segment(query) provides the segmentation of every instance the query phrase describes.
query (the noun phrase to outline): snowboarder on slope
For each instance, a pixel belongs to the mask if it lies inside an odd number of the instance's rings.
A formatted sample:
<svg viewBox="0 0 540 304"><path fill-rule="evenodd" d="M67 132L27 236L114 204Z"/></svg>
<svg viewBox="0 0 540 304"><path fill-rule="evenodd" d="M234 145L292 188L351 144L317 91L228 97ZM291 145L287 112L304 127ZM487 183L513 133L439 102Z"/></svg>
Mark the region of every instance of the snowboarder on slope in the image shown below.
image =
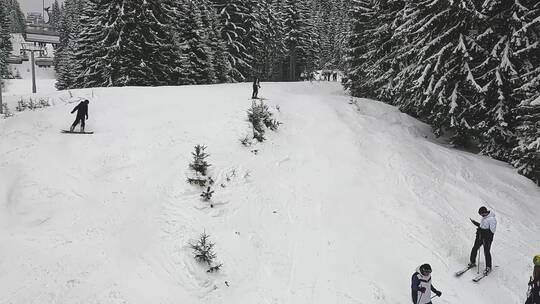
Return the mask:
<svg viewBox="0 0 540 304"><path fill-rule="evenodd" d="M484 251L486 266L484 273L486 276L492 269L492 259L491 255L490 250L497 224L497 220L493 211L489 211L486 207L483 206L479 208L478 212L482 217L480 224L477 221L470 219L473 224L478 227L477 229L475 241L472 250L471 250L469 267L472 268L476 266L475 262L478 250L482 246L484 247Z"/></svg>
<svg viewBox="0 0 540 304"><path fill-rule="evenodd" d="M252 99L256 99L258 94L258 90L260 87L260 85L258 77L255 77L254 80L253 84L253 88Z"/></svg>
<svg viewBox="0 0 540 304"><path fill-rule="evenodd" d="M533 258L534 267L533 271L533 275L529 281L530 291L526 300L525 304L540 304L540 255L538 255Z"/></svg>
<svg viewBox="0 0 540 304"><path fill-rule="evenodd" d="M71 112L72 113L77 112L76 118L74 122L70 127L70 131L73 132L74 128L79 124L79 121L81 124L80 131L84 133L85 123L85 119L88 119L88 108L89 100L85 99L76 106Z"/></svg>
<svg viewBox="0 0 540 304"><path fill-rule="evenodd" d="M442 292L438 290L432 285L431 280L431 275L432 270L430 264L423 264L417 268L415 273L412 276L411 290L412 294L412 300L413 304L432 304L431 299L431 294L432 290L439 298L442 294Z"/></svg>

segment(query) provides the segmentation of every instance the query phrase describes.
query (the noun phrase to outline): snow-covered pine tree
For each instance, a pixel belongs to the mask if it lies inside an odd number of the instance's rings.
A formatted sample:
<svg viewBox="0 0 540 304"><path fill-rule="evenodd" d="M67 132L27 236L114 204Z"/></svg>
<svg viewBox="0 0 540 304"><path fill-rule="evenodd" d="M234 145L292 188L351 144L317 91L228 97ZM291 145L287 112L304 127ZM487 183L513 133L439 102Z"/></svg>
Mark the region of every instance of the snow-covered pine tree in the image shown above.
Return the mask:
<svg viewBox="0 0 540 304"><path fill-rule="evenodd" d="M519 85L514 91L516 98L521 101L520 105L513 111L516 118L517 124L515 131L517 140L517 146L512 150L511 160L513 165L518 169L520 173L530 178L540 185L540 72L540 2L531 0L521 0L519 3L521 9L526 10L521 17L521 23L522 27L512 35L515 50L514 55L517 73L519 77L518 81Z"/></svg>
<svg viewBox="0 0 540 304"><path fill-rule="evenodd" d="M540 186L540 100L536 103L524 104L515 109L513 114L516 116L518 126L516 128L516 136L518 141L516 147L513 149L511 157L512 157L511 163L518 169L518 172L530 178Z"/></svg>
<svg viewBox="0 0 540 304"><path fill-rule="evenodd" d="M56 88L60 90L67 89L75 87L75 80L77 76L77 62L75 58L75 54L77 47L77 39L82 27L80 23L80 19L83 8L83 1L79 0L66 0L63 4L61 11L61 17L58 23L58 30L60 37L60 42L55 49L55 54Z"/></svg>
<svg viewBox="0 0 540 304"><path fill-rule="evenodd" d="M170 0L87 0L85 4L84 12L80 22L83 26L77 42L77 51L75 55L78 66L78 75L75 81L75 87L118 86L126 86L137 85L144 86L165 85L170 83L173 72L171 67L175 62L176 56L172 34L174 11Z"/></svg>
<svg viewBox="0 0 540 304"><path fill-rule="evenodd" d="M447 130L452 130L452 142L457 145L464 145L473 133L472 127L478 119L484 119L476 116L476 108L479 104L476 97L483 91L474 74L475 61L482 49L476 44L475 35L484 16L479 13L476 4L473 0L454 1L448 0L424 0L414 3L409 7L410 13L403 18L407 21L399 27L405 31L404 35L410 43L401 55L408 66L403 69L400 76L404 77L403 84L396 93L400 96L398 103L404 110L427 121L431 124L436 135L440 135Z"/></svg>
<svg viewBox="0 0 540 304"><path fill-rule="evenodd" d="M26 26L25 19L24 15L20 7L18 0L2 0L7 5L7 9L8 15L10 19L10 33L20 33L24 32Z"/></svg>
<svg viewBox="0 0 540 304"><path fill-rule="evenodd" d="M59 25L61 17L61 12L60 5L58 1L59 0L55 0L53 4L52 5L49 18L50 18L48 23L58 29Z"/></svg>
<svg viewBox="0 0 540 304"><path fill-rule="evenodd" d="M231 66L232 78L237 81L243 81L249 78L252 73L253 55L256 50L261 47L260 40L260 31L259 14L261 10L260 0L212 0L215 6L221 25L221 35L227 46L228 55Z"/></svg>
<svg viewBox="0 0 540 304"><path fill-rule="evenodd" d="M282 80L280 65L282 64L282 59L286 53L286 48L284 42L284 14L281 8L281 0L266 0L261 2L260 22L261 26L261 47L256 50L254 56L257 60L253 64L253 68L261 80Z"/></svg>
<svg viewBox="0 0 540 304"><path fill-rule="evenodd" d="M228 59L227 45L221 36L222 27L220 24L218 16L213 4L210 0L200 0L198 3L201 13L201 18L203 26L206 32L208 44L213 54L213 62L212 62L215 73L216 82L223 83L230 82L232 81L231 74L231 65Z"/></svg>
<svg viewBox="0 0 540 304"><path fill-rule="evenodd" d="M193 251L194 257L198 262L202 262L208 264L210 267L216 257L216 255L213 249L216 243L212 243L209 239L209 235L203 232L200 236L197 242L188 244Z"/></svg>
<svg viewBox="0 0 540 304"><path fill-rule="evenodd" d="M478 43L488 52L477 68L481 73L478 78L484 88L484 92L480 116L485 118L475 126L478 132L483 153L500 160L508 161L512 150L516 143L515 132L515 116L513 112L520 102L518 95L514 94L514 90L519 84L520 79L518 73L521 65L526 64L522 72L526 73L528 58L519 58L516 53L520 46L528 42L528 35L515 35L523 27L524 17L530 12L527 7L515 1L487 0L483 4L483 12L488 18L481 33L477 37ZM528 5L527 0L522 3Z"/></svg>
<svg viewBox="0 0 540 304"><path fill-rule="evenodd" d="M338 0L315 0L313 7L312 18L319 35L319 50L320 68L325 69L338 69L343 70L344 66L345 53L349 27L349 20L346 13L349 9L349 2L355 3L354 1Z"/></svg>
<svg viewBox="0 0 540 304"><path fill-rule="evenodd" d="M7 4L2 0L0 3L0 72L3 79L7 78L11 78L10 74L7 68L7 64L6 60L10 55L12 50L12 46L10 32L10 17L8 12L8 8Z"/></svg>
<svg viewBox="0 0 540 304"><path fill-rule="evenodd" d="M311 11L309 6L310 2L305 0L300 1L292 0L284 0L284 17L285 23L284 40L287 51L285 60L284 73L285 79L291 81L297 81L302 71L312 71L318 64L318 37L311 15Z"/></svg>
<svg viewBox="0 0 540 304"><path fill-rule="evenodd" d="M348 58L346 62L347 68L347 81L344 86L350 90L351 95L359 97L373 97L377 88L367 85L370 81L367 77L367 68L374 63L373 50L370 49L370 41L376 37L371 35L378 24L376 22L376 11L374 8L374 1L370 0L353 0L349 13L349 18L352 22L351 28L351 32L348 39Z"/></svg>
<svg viewBox="0 0 540 304"><path fill-rule="evenodd" d="M178 14L176 28L178 43L182 55L185 59L189 68L188 77L192 82L197 84L212 83L216 83L216 76L214 68L214 54L210 44L210 40L208 34L208 28L203 27L202 18L202 13L199 6L193 0L181 0L176 3Z"/></svg>

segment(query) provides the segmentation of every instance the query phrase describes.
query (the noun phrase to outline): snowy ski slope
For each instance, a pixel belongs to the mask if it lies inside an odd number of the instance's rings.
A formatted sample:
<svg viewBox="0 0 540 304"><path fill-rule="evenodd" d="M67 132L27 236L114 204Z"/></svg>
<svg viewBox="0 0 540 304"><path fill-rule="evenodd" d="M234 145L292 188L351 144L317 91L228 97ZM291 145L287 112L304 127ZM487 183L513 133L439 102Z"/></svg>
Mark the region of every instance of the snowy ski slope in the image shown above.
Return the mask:
<svg viewBox="0 0 540 304"><path fill-rule="evenodd" d="M150 88L117 88L77 90L47 93L55 105L44 109L22 112L8 119L0 119L0 303L217 303L246 304L363 303L410 303L410 276L418 265L429 262L433 268L433 283L444 294L433 303L523 304L533 254L540 254L540 189L505 163L449 148L431 137L429 127L376 100L350 99L337 83L308 83L263 83L260 92L283 125L275 132L267 131L267 141L246 149L238 140L249 132L246 116L251 92L249 83L220 85ZM491 276L476 284L471 281L476 269L456 279L452 273L466 265L475 230L468 217L478 218L476 212L483 203L496 212L499 222L492 249L495 268ZM199 199L200 189L185 182L194 145L208 145L210 173L216 181L212 207ZM204 231L210 235L223 270L211 274L195 261L187 243ZM69 113L79 97L90 97L88 129L96 132L92 135L60 134L75 118Z"/></svg>

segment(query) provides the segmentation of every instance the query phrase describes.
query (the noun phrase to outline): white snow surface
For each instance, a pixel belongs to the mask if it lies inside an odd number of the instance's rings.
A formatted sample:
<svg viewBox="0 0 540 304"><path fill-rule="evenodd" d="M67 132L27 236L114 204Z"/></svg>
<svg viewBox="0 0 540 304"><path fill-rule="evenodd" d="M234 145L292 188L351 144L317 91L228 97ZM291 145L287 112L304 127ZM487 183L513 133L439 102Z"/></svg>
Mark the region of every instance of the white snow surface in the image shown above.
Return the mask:
<svg viewBox="0 0 540 304"><path fill-rule="evenodd" d="M532 268L531 257L539 252L540 188L504 163L451 148L432 138L429 127L381 102L347 97L337 82L305 83L263 83L260 92L282 124L277 132L268 131L266 141L246 149L238 140L250 132L245 115L250 103L251 84L144 88L105 88L78 90L49 93L53 107L17 113L14 117L0 120L0 303L296 303L410 303L410 277L419 264L431 263L433 283L444 294L433 303L522 303ZM475 269L456 279L453 273L466 265L476 232L468 217L479 220L476 212L482 204L495 211L499 222L492 249L495 268L490 277L473 284ZM213 208L200 199L201 188L186 183L194 145L206 144L211 177L215 178ZM196 262L188 245L203 232L209 233L222 269L216 273L207 273L205 266ZM90 97L88 129L96 132L92 135L60 134L71 124L77 97Z"/></svg>

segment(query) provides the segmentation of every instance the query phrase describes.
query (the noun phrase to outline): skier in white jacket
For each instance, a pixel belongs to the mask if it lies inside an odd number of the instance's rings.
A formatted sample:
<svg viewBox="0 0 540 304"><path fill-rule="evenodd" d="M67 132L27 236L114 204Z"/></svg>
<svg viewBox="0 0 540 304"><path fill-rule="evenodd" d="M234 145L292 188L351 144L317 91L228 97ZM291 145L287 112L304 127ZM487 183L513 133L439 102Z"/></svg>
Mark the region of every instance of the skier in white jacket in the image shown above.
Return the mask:
<svg viewBox="0 0 540 304"><path fill-rule="evenodd" d="M481 222L479 223L471 219L471 221L474 225L478 227L476 234L475 242L471 251L470 258L470 262L469 267L474 267L476 266L475 262L478 250L482 246L484 247L484 251L486 266L484 273L486 275L491 272L492 266L492 259L491 255L490 250L497 224L497 220L493 211L489 211L486 207L483 206L479 208L478 212L482 217Z"/></svg>

